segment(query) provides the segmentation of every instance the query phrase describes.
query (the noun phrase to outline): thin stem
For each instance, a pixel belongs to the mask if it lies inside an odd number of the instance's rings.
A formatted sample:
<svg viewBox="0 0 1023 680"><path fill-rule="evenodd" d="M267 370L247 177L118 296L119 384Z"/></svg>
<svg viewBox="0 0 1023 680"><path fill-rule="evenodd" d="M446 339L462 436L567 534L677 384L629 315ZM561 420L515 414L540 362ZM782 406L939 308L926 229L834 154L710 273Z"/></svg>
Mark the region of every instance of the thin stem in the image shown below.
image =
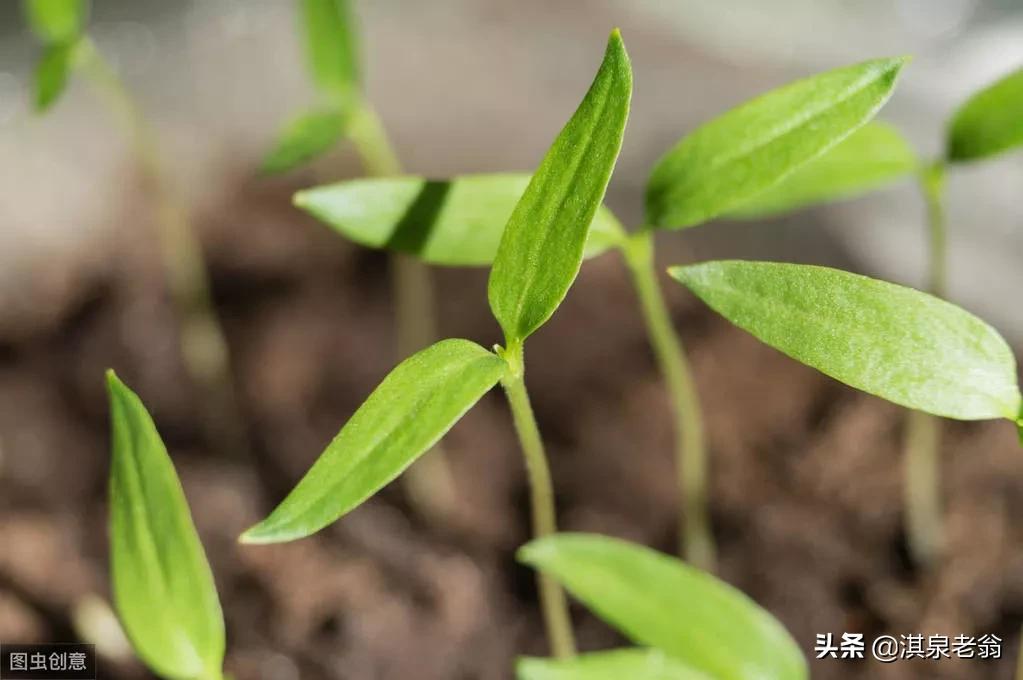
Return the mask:
<svg viewBox="0 0 1023 680"><path fill-rule="evenodd" d="M535 539L557 532L553 486L546 454L524 381L523 349L521 344L510 344L502 354L510 366L502 382L512 414L515 428L524 457L530 490L533 534ZM537 579L541 607L548 639L552 653L556 658L568 658L575 655L575 644L566 596L560 585L550 577L538 572Z"/></svg>
<svg viewBox="0 0 1023 680"><path fill-rule="evenodd" d="M649 338L669 392L673 408L676 432L676 468L681 499L679 524L681 553L690 563L707 570L713 570L716 562L716 551L707 508L708 462L699 397L681 341L674 329L655 271L652 234L644 230L632 235L623 250L640 303Z"/></svg>
<svg viewBox="0 0 1023 680"><path fill-rule="evenodd" d="M1016 680L1023 680L1023 626L1021 626L1017 665L1016 676Z"/></svg>
<svg viewBox="0 0 1023 680"><path fill-rule="evenodd" d="M920 412L913 411L908 414L905 438L905 518L908 545L915 561L922 566L930 566L942 553L944 541L944 532L942 514L940 460L941 423L936 417ZM944 298L947 288L947 232L943 201L944 191L944 165L940 162L936 162L920 170L919 184L926 203L929 235L927 280L930 292Z"/></svg>
<svg viewBox="0 0 1023 680"><path fill-rule="evenodd" d="M395 300L396 349L399 357L404 358L424 348L437 339L435 292L429 268L417 258L400 253L392 253L389 258L391 279ZM413 505L434 519L445 520L450 513L455 495L454 479L442 446L438 444L403 475L403 482ZM399 175L402 171L400 162L377 114L369 102L363 101L355 109L348 133L369 175L383 177Z"/></svg>
<svg viewBox="0 0 1023 680"><path fill-rule="evenodd" d="M112 67L103 57L89 37L80 40L75 59L128 131L136 158L153 189L157 211L156 227L159 249L170 295L181 325L180 346L185 367L191 377L213 397L214 404L203 412L208 415L207 426L214 441L237 453L247 448L237 406L230 372L228 346L212 301L208 276L200 243L189 221L183 200L178 196L162 170L156 135Z"/></svg>

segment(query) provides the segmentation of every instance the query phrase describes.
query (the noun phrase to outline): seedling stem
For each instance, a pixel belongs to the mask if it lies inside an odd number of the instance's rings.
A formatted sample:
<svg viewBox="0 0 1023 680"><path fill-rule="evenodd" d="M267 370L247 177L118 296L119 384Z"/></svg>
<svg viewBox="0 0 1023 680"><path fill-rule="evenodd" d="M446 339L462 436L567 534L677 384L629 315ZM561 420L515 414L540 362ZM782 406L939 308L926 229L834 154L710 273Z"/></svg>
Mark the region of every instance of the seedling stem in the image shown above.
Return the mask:
<svg viewBox="0 0 1023 680"><path fill-rule="evenodd" d="M941 495L940 455L941 425L939 418L919 411L911 411L907 420L905 442L906 526L909 548L916 562L927 568L941 555L944 541ZM940 160L922 167L917 180L926 204L929 231L927 280L929 292L944 298L947 291L947 231L944 206L945 168Z"/></svg>
<svg viewBox="0 0 1023 680"><path fill-rule="evenodd" d="M390 253L389 260L391 277L395 300L396 350L399 357L409 356L429 345L439 337L437 333L434 289L430 272L426 264L413 257L399 253ZM411 502L426 515L439 520L451 511L455 494L455 484L442 445L436 444L431 452L421 458L402 478ZM377 113L367 100L356 105L350 125L349 134L369 175L382 177L395 176L402 174L401 165Z"/></svg>
<svg viewBox="0 0 1023 680"><path fill-rule="evenodd" d="M539 538L553 534L557 531L553 488L548 461L524 381L523 347L521 343L515 343L499 353L508 362L508 370L501 382L508 400L525 462L530 490L533 537ZM551 577L539 572L537 578L539 597L552 654L558 658L569 658L575 655L575 644L566 596L560 585Z"/></svg>
<svg viewBox="0 0 1023 680"><path fill-rule="evenodd" d="M190 223L183 203L162 170L156 135L113 69L98 50L90 37L82 36L75 58L128 131L133 149L141 168L151 183L156 201L156 227L159 247L170 295L181 325L180 346L185 367L189 374L213 399L214 403L203 409L207 429L213 443L237 454L248 449L235 396L230 368L228 347L223 329L215 311L201 245Z"/></svg>
<svg viewBox="0 0 1023 680"><path fill-rule="evenodd" d="M676 438L676 465L681 501L679 523L681 553L687 561L704 570L713 571L716 560L715 549L707 509L707 487L708 465L700 405L691 371L680 339L674 329L656 274L652 232L645 229L632 234L623 251L632 276L654 352L669 391L678 432Z"/></svg>

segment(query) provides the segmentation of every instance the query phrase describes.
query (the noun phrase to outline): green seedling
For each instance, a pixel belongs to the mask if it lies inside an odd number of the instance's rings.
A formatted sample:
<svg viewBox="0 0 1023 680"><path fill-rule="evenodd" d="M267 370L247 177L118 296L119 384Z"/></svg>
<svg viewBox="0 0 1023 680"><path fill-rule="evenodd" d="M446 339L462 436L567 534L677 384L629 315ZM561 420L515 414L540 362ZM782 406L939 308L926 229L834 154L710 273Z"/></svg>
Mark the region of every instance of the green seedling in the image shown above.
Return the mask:
<svg viewBox="0 0 1023 680"><path fill-rule="evenodd" d="M905 59L872 60L798 81L745 104L700 127L670 150L655 167L648 184L646 226L628 235L608 211L597 212L585 254L592 257L608 249L620 249L628 265L651 342L671 396L678 431L676 453L682 507L679 524L683 554L695 564L712 568L715 553L707 509L707 455L698 397L681 342L674 330L655 271L653 233L658 230L687 228L733 212L857 132L888 99ZM524 175L482 175L435 181L412 177L344 182L299 192L294 202L345 236L360 243L414 255L431 264L464 267L492 262L505 220L527 180Z"/></svg>
<svg viewBox="0 0 1023 680"><path fill-rule="evenodd" d="M492 352L468 340L448 339L424 349L398 365L362 404L292 492L267 518L243 534L242 542L267 543L293 540L315 533L353 509L397 476L435 443L498 381L504 387L525 458L532 499L533 530L538 537L556 532L553 492L546 456L524 381L524 341L550 318L562 301L579 271L590 225L604 196L621 145L629 109L632 85L631 67L619 32L612 32L602 63L581 104L553 143L511 213L497 249L488 286L490 306L505 335L505 344ZM551 579L542 576L538 585L551 649L557 657L570 657L575 651L565 595Z"/></svg>
<svg viewBox="0 0 1023 680"><path fill-rule="evenodd" d="M262 173L275 174L292 170L326 153L344 141L350 142L357 151L367 174L378 177L395 176L401 174L401 165L378 114L364 91L360 66L359 39L354 13L348 0L298 0L300 27L305 49L305 62L318 99L310 109L295 116L284 128L262 164ZM430 271L420 262L396 252L389 261L394 296L397 355L403 358L438 339L435 292ZM403 477L409 499L416 509L427 516L443 522L451 506L454 493L452 475L440 444Z"/></svg>
<svg viewBox="0 0 1023 680"><path fill-rule="evenodd" d="M801 207L859 195L901 179L915 176L927 208L929 237L928 242L927 288L936 295L945 297L948 289L947 260L947 231L944 194L947 170L957 166L990 158L1023 145L1023 69L1018 69L970 97L952 117L947 126L943 155L933 162L919 157L895 129L878 123L868 125L816 161L808 164L775 187L743 205L738 216L755 217L786 212ZM919 565L928 566L939 556L943 542L939 463L940 421L921 411L911 411L908 417L905 436L905 510L907 538L912 553Z"/></svg>
<svg viewBox="0 0 1023 680"><path fill-rule="evenodd" d="M114 599L120 620L139 658L158 676L172 680L222 680L225 634L223 617L214 581L176 473L155 425L140 399L110 370L107 375L112 431L112 461L110 479L110 560Z"/></svg>
<svg viewBox="0 0 1023 680"><path fill-rule="evenodd" d="M737 589L700 570L655 551L612 538L583 534L558 534L533 541L519 550L519 559L561 583L576 598L640 648L585 654L570 660L521 659L516 672L520 680L750 680L801 680L809 677L806 662L795 641L777 620Z"/></svg>
<svg viewBox="0 0 1023 680"><path fill-rule="evenodd" d="M104 58L85 29L89 4L84 0L23 0L27 23L43 46L43 54L38 64L34 81L36 111L42 114L56 103L71 75L81 73L105 100L122 125L131 142L137 163L152 186L156 203L156 233L168 288L181 325L180 347L185 366L193 380L205 389L211 401L203 411L209 415L207 427L211 442L235 452L246 449L244 434L235 402L226 339L214 309L200 242L189 222L186 209L163 172L156 134L113 68Z"/></svg>

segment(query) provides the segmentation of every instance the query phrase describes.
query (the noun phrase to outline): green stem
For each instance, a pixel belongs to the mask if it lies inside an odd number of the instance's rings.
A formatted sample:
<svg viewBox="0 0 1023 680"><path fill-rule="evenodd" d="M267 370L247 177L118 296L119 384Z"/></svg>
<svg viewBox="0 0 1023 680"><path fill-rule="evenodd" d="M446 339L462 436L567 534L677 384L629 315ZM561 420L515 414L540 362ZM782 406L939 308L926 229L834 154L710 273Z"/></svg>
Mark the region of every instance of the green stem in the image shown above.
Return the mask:
<svg viewBox="0 0 1023 680"><path fill-rule="evenodd" d="M502 382L512 414L515 428L524 457L530 490L533 533L535 539L557 532L553 486L546 454L524 381L523 347L521 343L511 344L501 353L508 363L509 368ZM541 606L547 635L552 653L556 658L568 658L575 655L575 643L565 593L557 582L543 573L538 573L537 578Z"/></svg>
<svg viewBox="0 0 1023 680"><path fill-rule="evenodd" d="M414 257L400 253L392 253L389 258L391 279L395 300L396 349L399 357L404 358L426 347L437 340L435 293L429 269L424 263ZM455 494L454 478L441 444L437 444L428 455L421 457L402 478L412 504L425 514L438 521L446 521L452 510ZM380 177L396 176L402 173L401 165L379 117L369 102L363 101L355 109L349 130L349 136L357 150L368 175Z"/></svg>
<svg viewBox="0 0 1023 680"><path fill-rule="evenodd" d="M640 303L649 338L669 392L673 408L676 432L676 468L681 499L679 524L681 553L689 562L703 569L713 571L716 560L716 551L707 508L708 462L699 397L681 341L674 329L656 274L653 252L653 238L649 231L643 230L632 235L623 250Z"/></svg>
<svg viewBox="0 0 1023 680"><path fill-rule="evenodd" d="M171 299L181 324L180 346L185 367L189 374L215 400L211 408L206 408L208 430L215 442L237 453L247 448L234 393L226 338L214 308L201 245L189 221L183 200L177 195L162 169L156 135L112 67L107 62L88 36L79 42L75 59L128 131L134 153L142 170L153 188L157 213L156 226L159 249Z"/></svg>
<svg viewBox="0 0 1023 680"><path fill-rule="evenodd" d="M905 444L905 516L907 539L911 553L918 564L925 567L930 566L941 554L944 541L941 495L940 452L941 422L936 417L920 412L909 412L906 425ZM937 296L945 297L947 288L947 232L944 208L944 165L940 162L936 162L920 170L918 181L926 203L928 222L928 289Z"/></svg>

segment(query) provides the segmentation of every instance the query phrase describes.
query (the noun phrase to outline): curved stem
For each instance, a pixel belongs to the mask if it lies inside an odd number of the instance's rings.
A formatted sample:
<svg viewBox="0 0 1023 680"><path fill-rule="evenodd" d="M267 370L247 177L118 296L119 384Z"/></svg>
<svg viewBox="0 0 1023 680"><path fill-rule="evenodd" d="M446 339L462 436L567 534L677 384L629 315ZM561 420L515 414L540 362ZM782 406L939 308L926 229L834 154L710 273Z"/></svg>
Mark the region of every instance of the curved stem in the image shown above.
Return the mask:
<svg viewBox="0 0 1023 680"><path fill-rule="evenodd" d="M213 439L236 453L247 448L231 379L228 347L223 329L215 311L201 245L189 221L184 203L164 174L160 160L156 135L112 67L107 63L90 38L86 37L79 42L76 60L129 132L133 150L142 170L152 185L157 209L156 227L160 253L171 298L181 325L180 346L186 370L215 400L214 408L202 409L208 416L207 426Z"/></svg>
<svg viewBox="0 0 1023 680"><path fill-rule="evenodd" d="M716 551L707 508L708 462L699 397L681 341L674 329L656 274L653 253L653 239L650 231L641 231L632 235L623 250L640 303L649 338L669 392L673 408L676 431L676 467L681 500L679 524L681 553L689 562L703 569L713 571L716 560Z"/></svg>
<svg viewBox="0 0 1023 680"><path fill-rule="evenodd" d="M524 457L530 489L533 532L534 539L549 535L557 531L554 495L548 461L524 381L523 349L521 344L511 344L501 353L510 366L502 382L512 414L515 428ZM567 658L575 655L575 644L566 596L560 585L549 576L538 572L537 579L541 608L552 653L556 658Z"/></svg>
<svg viewBox="0 0 1023 680"><path fill-rule="evenodd" d="M907 418L905 440L905 516L907 539L912 556L920 566L929 566L941 555L944 541L941 496L940 451L941 423L936 417L920 412L910 412ZM947 232L943 201L944 191L944 164L936 162L920 170L918 181L926 203L929 235L928 246L928 289L937 296L945 297L947 288Z"/></svg>
<svg viewBox="0 0 1023 680"><path fill-rule="evenodd" d="M389 257L391 279L395 302L396 350L399 357L404 358L422 349L437 339L435 294L430 271L426 264L411 256L400 253L391 253ZM441 444L436 444L428 455L421 457L402 478L412 504L425 514L441 522L450 514L455 494L454 479ZM350 123L349 136L357 150L367 173L372 176L383 177L398 175L403 171L400 162L377 114L369 102L363 101L356 106Z"/></svg>

